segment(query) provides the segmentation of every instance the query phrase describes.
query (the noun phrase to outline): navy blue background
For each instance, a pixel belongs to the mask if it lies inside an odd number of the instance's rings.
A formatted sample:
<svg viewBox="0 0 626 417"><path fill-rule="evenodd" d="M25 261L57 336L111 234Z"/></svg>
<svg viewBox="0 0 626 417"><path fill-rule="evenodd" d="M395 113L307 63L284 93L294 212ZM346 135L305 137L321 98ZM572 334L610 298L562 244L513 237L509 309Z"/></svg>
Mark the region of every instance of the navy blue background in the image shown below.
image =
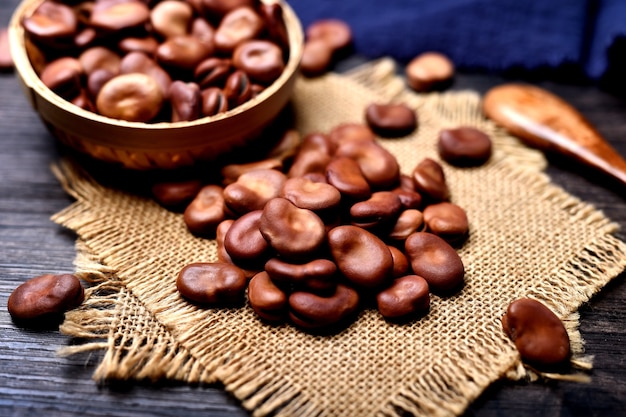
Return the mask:
<svg viewBox="0 0 626 417"><path fill-rule="evenodd" d="M338 18L346 21L352 27L356 52L368 58L390 56L403 63L423 51L438 51L447 54L460 69L492 72L512 70L530 71L565 68L591 80L599 80L611 70L619 67L626 48L614 50L626 38L626 0L288 0L305 27L315 20L325 18Z"/></svg>

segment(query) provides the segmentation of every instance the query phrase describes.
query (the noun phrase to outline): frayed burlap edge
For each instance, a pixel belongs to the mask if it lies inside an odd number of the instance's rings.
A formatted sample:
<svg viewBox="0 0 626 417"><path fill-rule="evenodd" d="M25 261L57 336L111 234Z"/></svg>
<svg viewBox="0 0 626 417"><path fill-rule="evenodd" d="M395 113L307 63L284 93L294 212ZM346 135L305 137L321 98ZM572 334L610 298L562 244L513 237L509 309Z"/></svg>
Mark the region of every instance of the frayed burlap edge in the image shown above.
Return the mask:
<svg viewBox="0 0 626 417"><path fill-rule="evenodd" d="M104 351L104 356L93 374L94 380L101 382L109 380L126 380L131 379L156 381L164 379L182 381L190 383L215 383L216 381L146 308L140 300L132 294L116 276L113 271L94 255L92 251L82 239L78 239L76 243L77 255L74 262L77 276L89 283L85 301L81 307L67 313L64 323L60 327L60 331L75 338L93 341L60 349L58 353L63 357L89 351ZM120 332L120 328L134 330Z"/></svg>
<svg viewBox="0 0 626 417"><path fill-rule="evenodd" d="M290 385L265 370L261 370L253 375L237 371L246 368L233 357L227 363L217 364L210 372L175 340L167 330L115 276L114 272L93 255L89 247L79 239L77 246L76 268L81 277L94 282L84 306L68 314L61 331L73 336L101 341L65 348L62 354L71 354L83 351L105 349L105 357L94 374L95 379L156 379L165 378L191 382L223 382L228 390L242 401L243 406L259 415L275 413L279 415L314 415L321 412L306 401L296 387ZM569 263L568 268L556 272L568 280L584 281L583 290L571 297L571 288L564 289L564 303L548 302L565 321L577 356L584 352L583 343L578 332L578 314L574 311L626 267L626 245L610 235L616 228L590 206L551 186L546 176L543 182L537 182L536 172L544 167L546 161L513 142L511 146L526 164L518 164L520 178L533 171L533 176L528 176L528 185L547 198L559 201L561 205L577 215L580 221L605 222L606 235L588 245L584 252ZM459 414L495 379L502 376L517 378L528 376L512 346L508 346L511 361L497 366L497 375L486 378L472 371L472 361L448 362L449 368L440 370L445 374L457 376L443 383L448 388L441 392L442 382L432 375L422 377L401 391L380 412L384 415L398 415L402 409L417 414L435 412L439 415ZM91 229L89 224L99 222L80 201L97 192L100 187L95 181L85 181L85 174L67 165L54 169L65 189L79 201L52 219L73 229ZM143 323L129 323L149 329L139 340L115 340L113 329L119 327L127 316L122 307L129 303L135 303L144 310ZM381 79L387 77L396 85L399 78L388 71L380 71ZM388 61L381 61L374 69L388 65ZM539 290L533 297L545 299ZM71 175L81 176L80 181L72 180ZM358 78L360 69L353 73ZM410 99L424 100L418 96Z"/></svg>

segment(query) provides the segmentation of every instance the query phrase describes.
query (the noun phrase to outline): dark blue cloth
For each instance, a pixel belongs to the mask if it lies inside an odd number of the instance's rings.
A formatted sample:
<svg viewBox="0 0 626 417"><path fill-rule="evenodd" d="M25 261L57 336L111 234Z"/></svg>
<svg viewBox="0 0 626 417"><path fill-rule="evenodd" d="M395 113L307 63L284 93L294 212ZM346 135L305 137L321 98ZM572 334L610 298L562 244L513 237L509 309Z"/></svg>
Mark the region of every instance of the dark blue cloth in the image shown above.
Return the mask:
<svg viewBox="0 0 626 417"><path fill-rule="evenodd" d="M300 18L305 29L313 21L324 18L340 18L352 27L356 52L370 58L390 56L404 63L423 51L437 51L448 55L460 69L496 72L513 69L532 70L568 67L575 68L591 79L600 79L611 64L607 57L607 51L617 38L626 36L626 0L288 0Z"/></svg>

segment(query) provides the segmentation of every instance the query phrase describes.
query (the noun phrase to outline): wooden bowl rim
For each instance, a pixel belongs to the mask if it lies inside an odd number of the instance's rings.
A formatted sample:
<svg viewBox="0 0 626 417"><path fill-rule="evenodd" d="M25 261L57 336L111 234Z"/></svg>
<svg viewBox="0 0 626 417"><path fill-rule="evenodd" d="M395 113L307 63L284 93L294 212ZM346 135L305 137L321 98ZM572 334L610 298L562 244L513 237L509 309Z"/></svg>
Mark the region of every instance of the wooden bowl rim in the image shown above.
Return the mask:
<svg viewBox="0 0 626 417"><path fill-rule="evenodd" d="M82 117L91 121L122 128L142 129L156 131L156 130L183 129L206 125L236 116L262 104L279 91L285 84L289 83L294 75L299 69L303 48L304 36L301 24L297 16L288 3L283 0L260 0L268 4L277 3L281 4L289 41L289 58L283 72L278 79L256 96L243 104L225 112L191 121L146 123L140 122L133 122L111 118L85 110L60 97L45 85L35 71L26 52L24 30L21 23L23 18L33 13L36 8L46 0L24 0L14 12L9 25L9 40L11 53L19 76L31 94L35 94L52 104L69 113Z"/></svg>

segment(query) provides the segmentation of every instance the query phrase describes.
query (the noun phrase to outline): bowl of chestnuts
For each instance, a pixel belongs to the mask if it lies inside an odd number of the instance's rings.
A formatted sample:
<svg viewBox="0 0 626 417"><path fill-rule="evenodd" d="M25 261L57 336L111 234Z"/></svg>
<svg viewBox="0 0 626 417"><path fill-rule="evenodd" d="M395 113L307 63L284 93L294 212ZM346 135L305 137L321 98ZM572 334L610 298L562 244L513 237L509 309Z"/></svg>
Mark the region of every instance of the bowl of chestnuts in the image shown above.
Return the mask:
<svg viewBox="0 0 626 417"><path fill-rule="evenodd" d="M24 0L14 13L9 28L10 45L18 76L26 96L52 134L63 143L94 158L139 170L177 168L211 160L255 141L263 141L263 133L278 117L289 102L298 73L303 44L301 23L289 5L281 0Z"/></svg>

